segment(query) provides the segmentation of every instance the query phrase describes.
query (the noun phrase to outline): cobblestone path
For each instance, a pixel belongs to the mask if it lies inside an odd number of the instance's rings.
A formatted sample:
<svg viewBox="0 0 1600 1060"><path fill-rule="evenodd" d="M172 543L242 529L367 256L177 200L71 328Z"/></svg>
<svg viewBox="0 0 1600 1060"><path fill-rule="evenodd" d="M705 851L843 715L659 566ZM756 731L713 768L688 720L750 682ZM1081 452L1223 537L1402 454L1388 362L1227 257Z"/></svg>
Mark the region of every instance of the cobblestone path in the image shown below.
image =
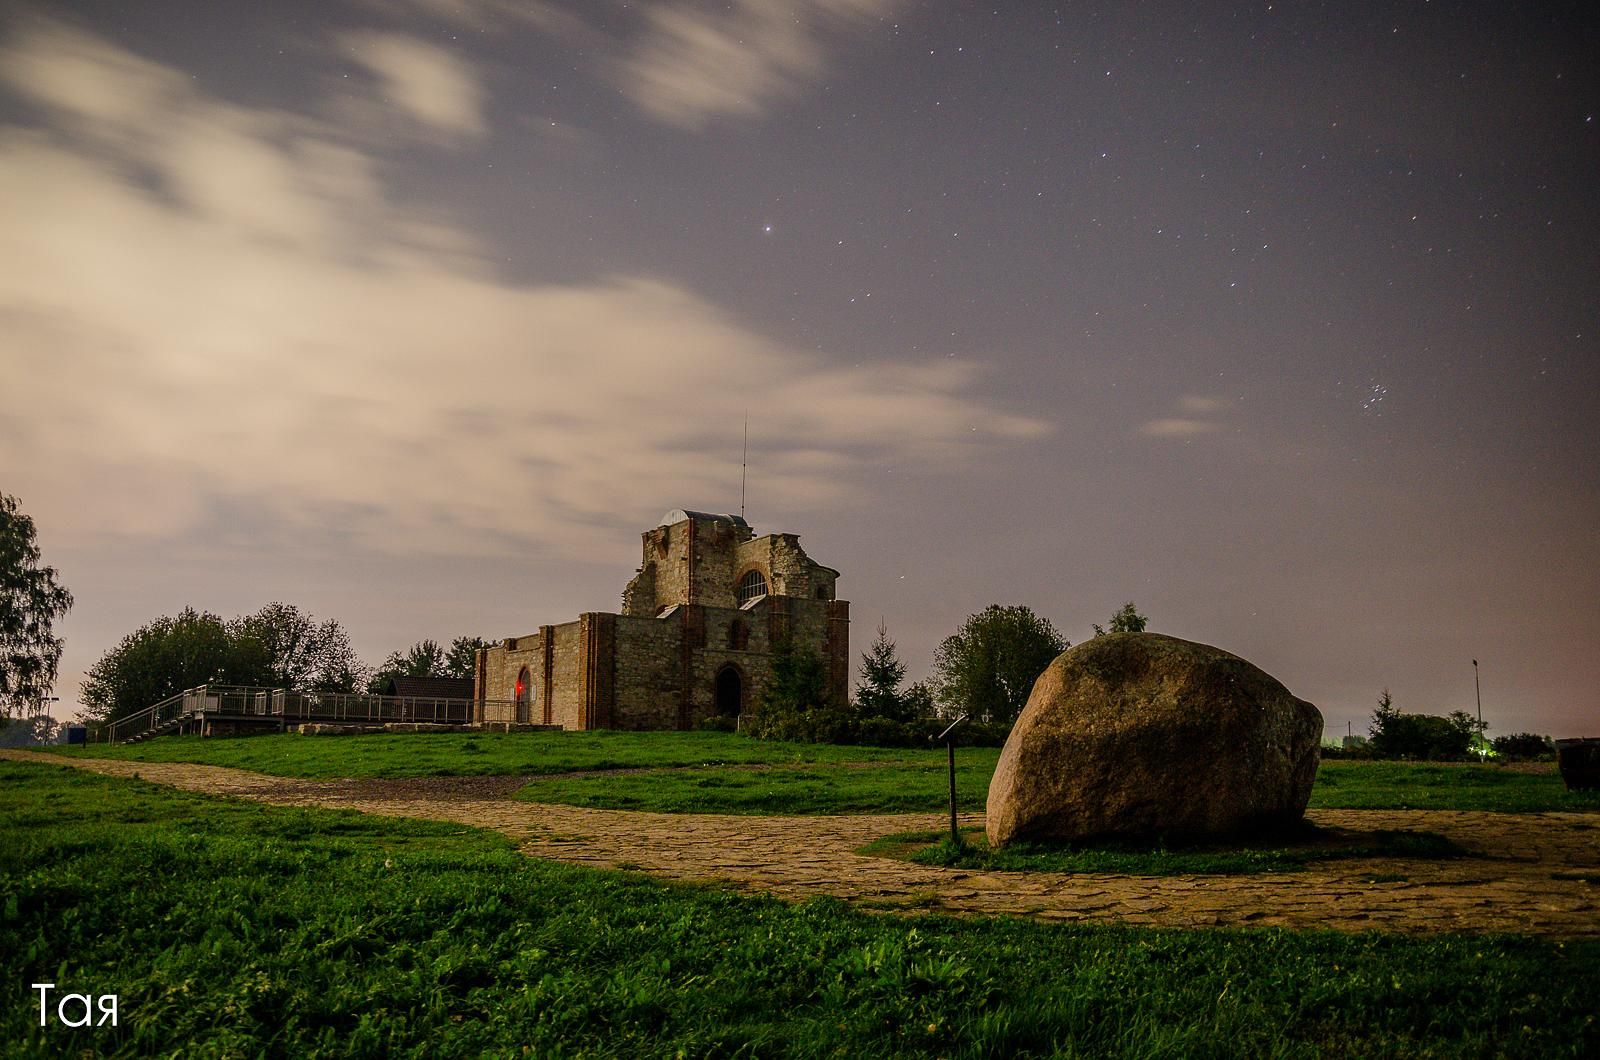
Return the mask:
<svg viewBox="0 0 1600 1060"><path fill-rule="evenodd" d="M1277 926L1346 930L1514 932L1559 937L1600 937L1600 813L1507 814L1453 811L1312 810L1306 816L1318 826L1351 831L1424 830L1446 835L1472 854L1455 860L1330 860L1300 872L1246 876L1142 877L1106 874L990 873L933 868L853 853L869 841L892 833L945 828L948 818L933 814L772 817L663 814L526 803L508 797L526 778L500 777L319 781L288 779L217 766L72 758L34 752L0 751L6 758L82 768L113 776L132 776L206 794L238 796L275 804L350 809L373 814L447 821L500 830L530 855L584 865L633 869L666 879L703 882L794 899L830 894L866 908L1028 916L1049 921L1088 921L1176 927ZM965 814L962 825L981 826L982 815Z"/></svg>

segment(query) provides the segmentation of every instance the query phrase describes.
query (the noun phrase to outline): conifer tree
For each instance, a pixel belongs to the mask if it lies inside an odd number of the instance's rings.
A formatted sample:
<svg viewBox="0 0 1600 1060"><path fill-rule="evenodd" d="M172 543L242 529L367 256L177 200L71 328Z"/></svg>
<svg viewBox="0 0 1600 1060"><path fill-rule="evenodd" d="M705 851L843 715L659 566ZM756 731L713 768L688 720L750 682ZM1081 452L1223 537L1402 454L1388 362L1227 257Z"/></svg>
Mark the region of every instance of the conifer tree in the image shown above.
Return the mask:
<svg viewBox="0 0 1600 1060"><path fill-rule="evenodd" d="M861 677L856 699L858 713L862 718L881 717L896 721L910 721L914 715L914 706L899 689L907 669L898 658L896 644L887 637L886 624L880 622L875 639L862 656Z"/></svg>

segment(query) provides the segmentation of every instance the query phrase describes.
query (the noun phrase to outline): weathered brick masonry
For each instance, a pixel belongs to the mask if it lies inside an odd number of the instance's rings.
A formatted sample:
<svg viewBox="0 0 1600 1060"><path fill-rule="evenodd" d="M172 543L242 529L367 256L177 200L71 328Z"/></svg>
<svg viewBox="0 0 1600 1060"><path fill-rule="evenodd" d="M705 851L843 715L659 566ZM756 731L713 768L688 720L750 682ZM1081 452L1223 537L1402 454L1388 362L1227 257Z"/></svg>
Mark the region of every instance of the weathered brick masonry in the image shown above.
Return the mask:
<svg viewBox="0 0 1600 1060"><path fill-rule="evenodd" d="M827 665L832 693L842 702L848 693L849 607L835 596L839 572L811 561L792 533L756 537L741 517L678 510L667 514L659 526L643 534L643 561L622 595L622 613L590 612L571 622L505 641L479 653L476 684L480 720L557 724L570 729L690 729L717 715L732 717L752 707L770 678L773 654L786 647L816 652ZM517 701L516 717L484 717L485 704L496 700Z"/></svg>

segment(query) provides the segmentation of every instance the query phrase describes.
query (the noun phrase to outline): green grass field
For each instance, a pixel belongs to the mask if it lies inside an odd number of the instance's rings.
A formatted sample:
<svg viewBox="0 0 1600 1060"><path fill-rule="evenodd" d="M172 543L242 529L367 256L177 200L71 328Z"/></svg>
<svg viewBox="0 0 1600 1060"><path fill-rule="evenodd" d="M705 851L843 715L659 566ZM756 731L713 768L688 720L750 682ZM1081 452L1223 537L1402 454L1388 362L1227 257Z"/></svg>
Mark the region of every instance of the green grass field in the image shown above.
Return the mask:
<svg viewBox="0 0 1600 1060"><path fill-rule="evenodd" d="M589 732L375 734L356 736L309 736L278 734L238 738L164 737L145 743L49 749L61 754L138 761L192 762L246 769L281 776L312 778L546 774L593 770L747 764L790 765L812 763L875 762L917 762L926 760L931 752L763 741L735 734L712 732L663 732L641 733L595 731Z"/></svg>
<svg viewBox="0 0 1600 1060"><path fill-rule="evenodd" d="M1311 808L1462 810L1501 812L1579 811L1600 809L1600 792L1568 792L1552 766L1549 773L1531 774L1494 765L1417 763L1374 761L1331 761L1322 764L1310 801Z"/></svg>
<svg viewBox="0 0 1600 1060"><path fill-rule="evenodd" d="M0 762L0 976L14 995L0 1010L0 1048L6 1055L207 1056L1196 1056L1591 1056L1600 1053L1600 943L1454 935L1425 938L1274 931L1182 931L1056 926L1021 921L873 916L827 900L797 906L521 858L502 836L453 826L215 799L48 766ZM61 991L119 994L120 1027L38 1027L35 981L57 982Z"/></svg>
<svg viewBox="0 0 1600 1060"><path fill-rule="evenodd" d="M729 814L812 814L938 811L948 803L943 749L885 749L768 742L728 733L557 732L508 734L407 734L325 737L290 734L228 739L164 738L137 745L97 745L58 753L134 760L199 762L307 778L463 775L535 775L519 798L597 808ZM1569 793L1554 773L1532 774L1490 765L1333 761L1322 764L1309 806L1330 809L1445 809L1511 812L1600 810L1600 792ZM957 752L959 808L981 812L999 750L964 747ZM572 776L589 770L661 770L654 773Z"/></svg>
<svg viewBox="0 0 1600 1060"><path fill-rule="evenodd" d="M657 771L615 776L542 777L518 790L517 799L609 809L638 809L659 812L769 815L914 812L936 810L948 805L948 772L941 753L916 764L894 762L866 765L816 765L800 768ZM983 808L995 755L993 749L963 749L958 752L957 804L970 809Z"/></svg>

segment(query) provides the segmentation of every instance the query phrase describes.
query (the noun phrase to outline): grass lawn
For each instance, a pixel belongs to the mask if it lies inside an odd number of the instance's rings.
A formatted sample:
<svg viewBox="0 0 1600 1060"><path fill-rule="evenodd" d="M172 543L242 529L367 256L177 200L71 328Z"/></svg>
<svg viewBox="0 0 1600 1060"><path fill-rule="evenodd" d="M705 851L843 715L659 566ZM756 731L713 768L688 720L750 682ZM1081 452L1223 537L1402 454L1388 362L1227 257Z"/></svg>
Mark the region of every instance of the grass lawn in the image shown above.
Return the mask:
<svg viewBox="0 0 1600 1060"><path fill-rule="evenodd" d="M510 774L540 775L519 797L598 808L733 814L810 814L935 811L945 808L947 795L943 749L886 749L769 742L729 733L556 732L505 734L395 734L331 737L288 734L226 739L168 737L137 745L96 745L57 753L148 761L192 761L308 778ZM1322 764L1309 806L1330 809L1441 809L1525 812L1600 810L1600 792L1567 792L1555 773L1533 774L1490 765L1333 761ZM965 811L982 811L999 750L964 747L957 752L958 806ZM664 772L626 775L562 776L586 770L656 769Z"/></svg>
<svg viewBox="0 0 1600 1060"><path fill-rule="evenodd" d="M590 732L372 734L355 736L304 736L292 733L233 738L164 737L140 744L100 744L76 748L53 747L49 750L68 755L142 761L192 762L246 769L274 775L313 778L544 774L591 770L750 764L784 765L853 762L918 762L929 760L931 752L763 741L731 733L707 732Z"/></svg>
<svg viewBox="0 0 1600 1060"><path fill-rule="evenodd" d="M1464 810L1510 812L1576 811L1600 809L1600 791L1568 792L1554 769L1547 773L1531 774L1493 765L1362 761L1333 761L1322 763L1311 798L1311 808Z"/></svg>
<svg viewBox="0 0 1600 1060"><path fill-rule="evenodd" d="M983 871L1106 873L1148 876L1185 875L1248 875L1302 870L1314 861L1357 858L1454 859L1467 853L1445 836L1423 831L1378 831L1365 835L1345 835L1306 824L1288 834L1218 843L1170 844L1163 840L1114 841L1091 844L1019 843L992 851L982 829L962 829L962 845L951 844L947 831L901 833L876 840L857 851L863 855L890 857L928 865Z"/></svg>
<svg viewBox="0 0 1600 1060"><path fill-rule="evenodd" d="M948 769L943 753L923 756L920 764L824 765L756 770L716 769L650 772L617 776L546 777L535 780L517 791L517 799L611 809L636 809L660 812L771 815L793 815L916 812L937 810L948 806ZM968 809L983 809L996 754L993 749L958 749L957 804Z"/></svg>
<svg viewBox="0 0 1600 1060"><path fill-rule="evenodd" d="M0 1011L0 1049L7 1054L428 1056L704 1056L1351 1055L1592 1056L1600 1052L1593 1000L1600 992L1600 943L1458 935L1421 938L1264 930L1202 932L1048 925L1022 921L872 916L828 899L798 906L521 858L502 836L454 826L222 800L51 767L0 762L0 974L14 996ZM26 983L52 981L63 991L119 995L119 1027L39 1028L37 1003Z"/></svg>

